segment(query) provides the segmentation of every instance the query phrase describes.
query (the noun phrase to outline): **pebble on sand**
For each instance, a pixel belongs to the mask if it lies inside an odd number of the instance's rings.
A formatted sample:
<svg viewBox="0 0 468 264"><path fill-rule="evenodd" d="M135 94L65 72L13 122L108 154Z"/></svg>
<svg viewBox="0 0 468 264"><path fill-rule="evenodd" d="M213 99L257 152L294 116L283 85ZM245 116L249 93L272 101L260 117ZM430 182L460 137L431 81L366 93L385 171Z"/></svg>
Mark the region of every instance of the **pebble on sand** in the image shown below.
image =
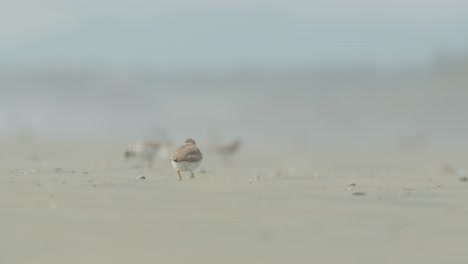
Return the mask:
<svg viewBox="0 0 468 264"><path fill-rule="evenodd" d="M364 192L355 192L351 195L358 196L365 196L368 195Z"/></svg>

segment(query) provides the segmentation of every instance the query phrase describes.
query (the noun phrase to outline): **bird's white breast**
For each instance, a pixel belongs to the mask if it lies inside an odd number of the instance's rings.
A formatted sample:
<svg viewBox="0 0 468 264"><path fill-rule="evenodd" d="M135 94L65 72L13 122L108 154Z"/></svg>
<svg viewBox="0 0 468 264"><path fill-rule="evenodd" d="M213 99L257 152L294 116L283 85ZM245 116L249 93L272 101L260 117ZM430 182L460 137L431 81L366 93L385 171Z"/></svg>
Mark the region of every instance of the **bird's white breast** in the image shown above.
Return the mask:
<svg viewBox="0 0 468 264"><path fill-rule="evenodd" d="M174 169L182 171L192 171L199 167L199 166L201 163L201 161L195 162L188 162L184 161L182 162L178 162L172 161L172 165L174 168Z"/></svg>

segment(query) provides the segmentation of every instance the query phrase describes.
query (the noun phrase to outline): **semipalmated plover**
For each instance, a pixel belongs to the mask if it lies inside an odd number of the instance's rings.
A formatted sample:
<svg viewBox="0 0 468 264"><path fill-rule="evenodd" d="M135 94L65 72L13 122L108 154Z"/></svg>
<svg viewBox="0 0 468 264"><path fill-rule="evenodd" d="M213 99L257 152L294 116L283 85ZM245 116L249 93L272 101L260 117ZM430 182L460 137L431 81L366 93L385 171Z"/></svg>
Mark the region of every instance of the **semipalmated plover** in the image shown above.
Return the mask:
<svg viewBox="0 0 468 264"><path fill-rule="evenodd" d="M237 139L232 142L224 145L220 145L216 147L216 151L221 157L226 159L231 156L237 151L240 146L241 143L239 139Z"/></svg>
<svg viewBox="0 0 468 264"><path fill-rule="evenodd" d="M182 171L189 171L192 173L190 178L194 178L193 170L194 170L201 164L203 156L201 152L196 145L195 141L192 139L187 139L183 145L176 149L176 150L171 157L171 161L174 168L178 172L179 180L183 180L180 173Z"/></svg>
<svg viewBox="0 0 468 264"><path fill-rule="evenodd" d="M125 155L124 153L125 158L129 159L130 158L135 158L140 159L147 162L149 167L152 167L154 159L154 158L160 147L160 145L154 142L148 141L139 141L128 145L126 149L125 150Z"/></svg>

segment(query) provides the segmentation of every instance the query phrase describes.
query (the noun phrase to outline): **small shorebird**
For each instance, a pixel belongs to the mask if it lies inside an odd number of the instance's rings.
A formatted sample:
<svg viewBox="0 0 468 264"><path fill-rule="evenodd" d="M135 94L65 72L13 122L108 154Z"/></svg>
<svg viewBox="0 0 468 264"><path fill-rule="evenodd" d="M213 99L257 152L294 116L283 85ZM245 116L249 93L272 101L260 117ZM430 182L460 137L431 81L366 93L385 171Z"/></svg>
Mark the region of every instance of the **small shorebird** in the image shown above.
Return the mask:
<svg viewBox="0 0 468 264"><path fill-rule="evenodd" d="M153 164L154 158L157 152L159 151L160 145L154 142L148 141L139 141L128 145L126 149L125 150L125 155L124 153L125 158L129 159L130 158L137 158L147 162L149 167L151 168Z"/></svg>
<svg viewBox="0 0 468 264"><path fill-rule="evenodd" d="M231 143L223 145L221 145L216 147L216 151L222 158L226 159L234 154L239 148L241 143L239 139L236 139Z"/></svg>
<svg viewBox="0 0 468 264"><path fill-rule="evenodd" d="M201 164L203 156L201 152L196 145L195 141L192 139L186 139L185 144L176 149L176 150L171 157L172 165L177 172L180 180L182 179L180 172L183 171L191 171L191 177L189 178L194 178L195 176L193 172L197 167Z"/></svg>

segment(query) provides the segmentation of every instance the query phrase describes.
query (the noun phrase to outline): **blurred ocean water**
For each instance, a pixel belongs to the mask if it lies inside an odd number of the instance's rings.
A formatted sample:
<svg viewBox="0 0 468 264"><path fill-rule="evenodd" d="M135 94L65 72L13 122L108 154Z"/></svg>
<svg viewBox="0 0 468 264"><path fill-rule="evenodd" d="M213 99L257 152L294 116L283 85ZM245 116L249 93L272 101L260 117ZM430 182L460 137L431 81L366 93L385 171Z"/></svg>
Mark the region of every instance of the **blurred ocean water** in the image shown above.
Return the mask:
<svg viewBox="0 0 468 264"><path fill-rule="evenodd" d="M201 141L242 139L248 142L270 142L276 140L287 144L376 146L387 145L420 148L426 145L452 146L467 143L468 124L463 118L467 109L467 46L468 26L466 12L467 4L457 0L437 1L326 1L322 0L304 1L291 0L265 1L252 0L236 1L145 1L43 1L39 4L34 1L0 3L0 138L127 141L143 138L167 137L177 141L193 136Z"/></svg>
<svg viewBox="0 0 468 264"><path fill-rule="evenodd" d="M71 139L128 140L142 138L152 138L163 131L174 139L194 137L206 140L215 135L228 139L239 137L249 141L267 142L273 140L279 140L286 143L371 145L376 144L393 144L399 140L422 137L434 144L446 145L468 142L468 124L465 120L465 114L468 110L467 64L441 65L429 69L417 69L401 71L346 70L250 71L188 72L160 73L153 71L134 70L120 71L63 69L59 70L27 71L3 71L0 80L0 135L7 138L28 137Z"/></svg>

